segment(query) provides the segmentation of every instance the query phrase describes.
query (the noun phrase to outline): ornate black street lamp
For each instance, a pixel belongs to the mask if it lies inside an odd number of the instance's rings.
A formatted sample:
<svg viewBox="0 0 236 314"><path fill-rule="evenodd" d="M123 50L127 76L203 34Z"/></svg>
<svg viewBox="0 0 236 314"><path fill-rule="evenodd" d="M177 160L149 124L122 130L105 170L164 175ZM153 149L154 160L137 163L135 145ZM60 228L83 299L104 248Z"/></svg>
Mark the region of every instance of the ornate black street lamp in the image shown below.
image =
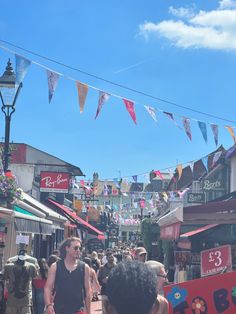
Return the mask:
<svg viewBox="0 0 236 314"><path fill-rule="evenodd" d="M4 73L0 78L0 96L2 104L1 110L2 110L5 116L5 132L4 149L2 157L3 167L4 172L8 171L9 158L11 154L10 154L9 150L10 132L11 116L15 111L15 104L20 91L23 85L21 82L19 85L16 85L16 76L11 63L10 59L9 59Z"/></svg>

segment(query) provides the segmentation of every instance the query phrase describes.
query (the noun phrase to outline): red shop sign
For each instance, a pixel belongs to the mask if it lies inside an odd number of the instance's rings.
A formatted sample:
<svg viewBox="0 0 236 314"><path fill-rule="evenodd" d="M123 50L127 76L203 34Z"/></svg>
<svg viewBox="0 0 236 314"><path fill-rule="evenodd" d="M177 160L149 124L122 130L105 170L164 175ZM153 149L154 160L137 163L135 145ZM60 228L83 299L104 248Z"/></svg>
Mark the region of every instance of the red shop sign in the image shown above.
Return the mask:
<svg viewBox="0 0 236 314"><path fill-rule="evenodd" d="M68 193L70 177L70 174L68 173L60 172L62 173L56 172L41 172L40 189L41 192L49 192L64 193Z"/></svg>
<svg viewBox="0 0 236 314"><path fill-rule="evenodd" d="M180 228L181 222L178 222L176 223L164 226L161 226L160 231L160 237L161 239L174 240L178 239L180 234Z"/></svg>
<svg viewBox="0 0 236 314"><path fill-rule="evenodd" d="M219 273L223 271L223 270L228 271L226 272L232 271L232 263L231 250L231 246L229 245L225 245L223 246L217 247L212 249L201 251L201 275L202 277L211 275Z"/></svg>

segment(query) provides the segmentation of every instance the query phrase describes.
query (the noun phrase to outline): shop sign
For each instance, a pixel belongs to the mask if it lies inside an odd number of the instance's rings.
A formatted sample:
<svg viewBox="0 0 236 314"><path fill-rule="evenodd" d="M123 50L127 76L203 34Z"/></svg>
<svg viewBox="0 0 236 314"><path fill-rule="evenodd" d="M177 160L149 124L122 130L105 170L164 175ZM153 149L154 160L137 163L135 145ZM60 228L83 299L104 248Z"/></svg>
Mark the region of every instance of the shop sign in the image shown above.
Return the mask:
<svg viewBox="0 0 236 314"><path fill-rule="evenodd" d="M92 239L88 240L88 241L87 245L89 250L91 251L95 251L102 250L104 249L104 245L103 245L102 241L96 238Z"/></svg>
<svg viewBox="0 0 236 314"><path fill-rule="evenodd" d="M28 245L29 243L29 236L25 235L17 235L16 238L16 244L23 244Z"/></svg>
<svg viewBox="0 0 236 314"><path fill-rule="evenodd" d="M208 191L224 190L225 189L224 182L221 180L215 180L213 181L209 179L205 179L204 181L203 179L203 187L202 185L203 190Z"/></svg>
<svg viewBox="0 0 236 314"><path fill-rule="evenodd" d="M69 187L70 175L69 173L61 172L43 172L45 171L41 172L40 189L41 192L49 192L64 193L68 193Z"/></svg>
<svg viewBox="0 0 236 314"><path fill-rule="evenodd" d="M164 226L160 228L160 237L161 239L174 240L178 239L180 234L180 227L181 223L179 222L176 223Z"/></svg>
<svg viewBox="0 0 236 314"><path fill-rule="evenodd" d="M204 278L188 281L183 283L165 286L164 289L165 296L169 302L169 314L216 314L220 313L227 314L236 314L236 272L232 272L230 273L222 274Z"/></svg>
<svg viewBox="0 0 236 314"><path fill-rule="evenodd" d="M190 193L186 196L188 197L187 199L188 203L205 203L205 193Z"/></svg>
<svg viewBox="0 0 236 314"><path fill-rule="evenodd" d="M207 250L201 251L201 275L202 277L211 275L219 273L223 271L228 271L226 272L232 271L232 263L231 250L231 246L229 245L225 245L219 247Z"/></svg>

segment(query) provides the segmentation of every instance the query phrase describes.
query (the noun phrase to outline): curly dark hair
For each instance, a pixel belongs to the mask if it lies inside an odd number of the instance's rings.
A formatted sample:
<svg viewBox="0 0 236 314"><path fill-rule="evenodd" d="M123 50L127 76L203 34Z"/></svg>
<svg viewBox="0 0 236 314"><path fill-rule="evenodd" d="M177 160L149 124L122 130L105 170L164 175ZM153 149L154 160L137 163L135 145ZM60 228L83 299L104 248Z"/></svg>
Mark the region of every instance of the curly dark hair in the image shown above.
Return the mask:
<svg viewBox="0 0 236 314"><path fill-rule="evenodd" d="M120 263L115 267L114 267L110 273L107 284L107 295L110 303L116 310L118 314L128 314L132 313L139 314L148 314L153 306L157 299L157 278L155 272L149 268L143 263L135 261L131 261L133 262Z"/></svg>
<svg viewBox="0 0 236 314"><path fill-rule="evenodd" d="M72 242L76 241L81 243L81 239L77 237L70 237L66 239L60 244L59 253L60 251L60 258L64 259L66 256L66 247L70 247Z"/></svg>

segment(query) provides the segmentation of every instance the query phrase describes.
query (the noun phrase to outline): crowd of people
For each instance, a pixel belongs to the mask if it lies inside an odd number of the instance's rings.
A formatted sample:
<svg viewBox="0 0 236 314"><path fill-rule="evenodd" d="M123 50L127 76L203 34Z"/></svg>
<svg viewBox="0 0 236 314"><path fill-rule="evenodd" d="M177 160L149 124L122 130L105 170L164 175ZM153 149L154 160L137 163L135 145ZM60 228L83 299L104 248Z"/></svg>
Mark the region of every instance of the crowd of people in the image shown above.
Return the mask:
<svg viewBox="0 0 236 314"><path fill-rule="evenodd" d="M115 248L90 252L83 248L79 238L72 237L64 240L58 251L54 251L47 260L43 258L38 260L26 254L26 250L21 250L18 255L8 260L4 270L4 278L7 290L6 314L81 314L85 313L91 314L91 302L102 300L102 314L168 314L168 303L163 294L163 288L166 278L166 272L163 264L157 261L147 259L148 255L145 248L123 245Z"/></svg>

